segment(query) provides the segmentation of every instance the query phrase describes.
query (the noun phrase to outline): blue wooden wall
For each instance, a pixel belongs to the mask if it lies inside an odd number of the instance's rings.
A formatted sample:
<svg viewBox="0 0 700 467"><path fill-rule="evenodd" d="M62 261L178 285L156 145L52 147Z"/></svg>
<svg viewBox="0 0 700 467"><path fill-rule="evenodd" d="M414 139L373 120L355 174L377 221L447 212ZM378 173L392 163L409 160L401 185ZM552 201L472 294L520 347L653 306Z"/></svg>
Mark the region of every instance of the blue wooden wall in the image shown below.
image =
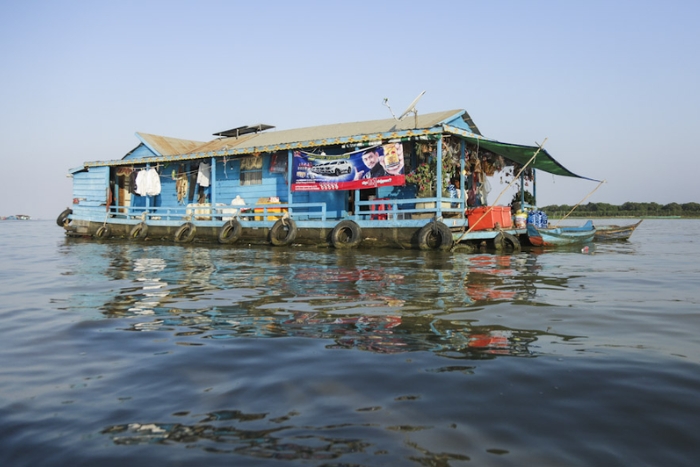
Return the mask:
<svg viewBox="0 0 700 467"><path fill-rule="evenodd" d="M239 196L244 199L247 204L255 204L261 199L265 199L271 197L279 197L281 203L288 203L288 188L284 178L284 174L270 173L270 156L267 154L263 156L262 177L262 183L257 185L247 185L241 186L240 181L240 168L241 164L240 160L225 160L220 158L216 159L216 180L215 184L216 194L216 203L230 204L232 200Z"/></svg>
<svg viewBox="0 0 700 467"><path fill-rule="evenodd" d="M215 199L213 199L212 186L206 187L204 191L207 197L206 203L213 202L229 205L238 194L248 204L256 204L259 200L277 196L282 204L288 202L288 186L285 180L285 174L269 173L270 156L265 155L263 160L262 175L262 183L257 185L250 185L240 186L240 160L227 160L216 158L216 168L211 172L216 174L216 179L213 183L215 191ZM199 164L203 160L194 160L161 164L156 166L160 174L161 189L158 206L175 207L198 202L199 186L196 182ZM181 167L189 176L190 184L194 184L194 193L192 201L186 198L183 203L177 203L176 178ZM132 205L141 206L145 205L144 197L132 195ZM211 163L211 159L206 159L205 162Z"/></svg>
<svg viewBox="0 0 700 467"><path fill-rule="evenodd" d="M90 167L89 170L80 171L73 174L73 197L80 200L79 204L83 206L98 206L102 205L106 206L107 198L107 188L109 185L109 167L105 166L101 167Z"/></svg>
<svg viewBox="0 0 700 467"><path fill-rule="evenodd" d="M137 159L148 157L158 156L161 154L157 154L152 151L146 146L143 144L138 145L133 151L125 156L122 160L126 160Z"/></svg>
<svg viewBox="0 0 700 467"><path fill-rule="evenodd" d="M326 203L326 214L328 218L341 218L347 208L347 200L349 196L354 196L354 191L350 192L346 190L340 191L308 192L297 192L293 193L293 203ZM296 213L309 212L318 212L318 208L306 209L295 209Z"/></svg>
<svg viewBox="0 0 700 467"><path fill-rule="evenodd" d="M270 172L271 154L263 154L262 183L258 185L240 185L241 159L231 159L215 158L216 167L212 169L212 177L216 174L214 186L205 187L206 202L230 205L232 200L239 196L250 206L274 196L278 197L281 203L289 203L289 186L284 174ZM161 193L149 201L149 206L176 207L199 202L199 186L196 182L199 162L212 163L212 158L201 160L181 161L169 163L160 163L155 166L160 175ZM298 192L293 194L292 199L293 203L326 203L326 215L331 218L340 218L346 213L348 197L353 195L347 191L329 191L327 192ZM188 195L181 203L177 201L176 178L181 169L189 175L190 184L194 184L193 196L191 200ZM122 159L127 160L153 156L153 152L143 144ZM146 197L131 194L131 206L146 206ZM106 202L105 189L107 185L108 169L99 181L102 192L102 203ZM135 166L137 170L144 166ZM74 185L77 190L80 185ZM109 167L100 167L101 170ZM215 194L211 191L215 188Z"/></svg>

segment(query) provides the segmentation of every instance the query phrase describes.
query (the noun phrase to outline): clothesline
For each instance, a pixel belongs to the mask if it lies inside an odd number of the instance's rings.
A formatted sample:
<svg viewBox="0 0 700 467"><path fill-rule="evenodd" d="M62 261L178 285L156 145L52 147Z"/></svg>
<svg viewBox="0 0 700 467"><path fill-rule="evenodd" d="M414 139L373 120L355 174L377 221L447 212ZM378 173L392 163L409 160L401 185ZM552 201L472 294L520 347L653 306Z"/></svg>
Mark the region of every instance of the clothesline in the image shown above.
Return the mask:
<svg viewBox="0 0 700 467"><path fill-rule="evenodd" d="M155 169L158 173L161 178L172 178L172 171L170 175L164 173L160 173L161 165L159 164L154 167L147 168L145 167L141 167L137 168L133 167L124 167L117 170L117 174L127 175L124 171L125 168L129 170L128 174L132 172L138 172L147 170L151 169ZM193 170L179 171L176 172L176 176L183 175L190 175L199 174L199 167ZM167 170L170 165L171 164L167 164L162 167Z"/></svg>

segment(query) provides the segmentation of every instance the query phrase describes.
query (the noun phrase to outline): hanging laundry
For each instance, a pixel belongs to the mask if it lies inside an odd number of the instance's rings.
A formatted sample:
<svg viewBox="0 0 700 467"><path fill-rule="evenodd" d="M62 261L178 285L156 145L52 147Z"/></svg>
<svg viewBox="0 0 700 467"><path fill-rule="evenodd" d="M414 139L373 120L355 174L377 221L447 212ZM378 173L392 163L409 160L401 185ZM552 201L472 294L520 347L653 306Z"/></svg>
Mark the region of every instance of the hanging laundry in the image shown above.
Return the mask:
<svg viewBox="0 0 700 467"><path fill-rule="evenodd" d="M136 194L137 184L136 186L137 171L132 170L130 174L129 173L128 192L131 194Z"/></svg>
<svg viewBox="0 0 700 467"><path fill-rule="evenodd" d="M185 204L185 199L187 195L188 189L188 183L187 176L185 172L184 166L181 164L179 168L176 183L176 187L177 199L180 204Z"/></svg>
<svg viewBox="0 0 700 467"><path fill-rule="evenodd" d="M151 168L146 170L140 170L137 175L135 181L136 187L134 193L141 196L155 196L161 193L160 177L158 173L154 168Z"/></svg>
<svg viewBox="0 0 700 467"><path fill-rule="evenodd" d="M188 187L187 202L191 204L194 200L195 191L197 183L196 182L197 177L194 172L194 167L192 162L189 166L187 173L188 181Z"/></svg>
<svg viewBox="0 0 700 467"><path fill-rule="evenodd" d="M134 186L133 193L134 193L140 196L146 196L147 183L146 178L146 170L139 170L136 175L134 182Z"/></svg>
<svg viewBox="0 0 700 467"><path fill-rule="evenodd" d="M199 165L197 181L200 187L208 187L210 184L211 169L210 164L202 162Z"/></svg>
<svg viewBox="0 0 700 467"><path fill-rule="evenodd" d="M150 168L147 172L147 185L146 196L155 196L161 194L161 188L160 177L158 173L155 168Z"/></svg>

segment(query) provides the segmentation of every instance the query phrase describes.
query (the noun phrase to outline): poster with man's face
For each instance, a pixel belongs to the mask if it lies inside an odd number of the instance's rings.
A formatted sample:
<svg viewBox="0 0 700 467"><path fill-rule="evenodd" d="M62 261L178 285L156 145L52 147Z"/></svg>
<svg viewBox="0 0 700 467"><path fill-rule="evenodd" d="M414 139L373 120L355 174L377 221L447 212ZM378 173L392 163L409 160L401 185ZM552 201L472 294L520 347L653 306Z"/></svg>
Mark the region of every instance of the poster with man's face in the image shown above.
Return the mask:
<svg viewBox="0 0 700 467"><path fill-rule="evenodd" d="M405 185L403 144L399 143L391 143L349 153L336 155L319 155L296 150L293 159L292 184L292 191L318 191L349 190L375 188L381 186L398 186Z"/></svg>

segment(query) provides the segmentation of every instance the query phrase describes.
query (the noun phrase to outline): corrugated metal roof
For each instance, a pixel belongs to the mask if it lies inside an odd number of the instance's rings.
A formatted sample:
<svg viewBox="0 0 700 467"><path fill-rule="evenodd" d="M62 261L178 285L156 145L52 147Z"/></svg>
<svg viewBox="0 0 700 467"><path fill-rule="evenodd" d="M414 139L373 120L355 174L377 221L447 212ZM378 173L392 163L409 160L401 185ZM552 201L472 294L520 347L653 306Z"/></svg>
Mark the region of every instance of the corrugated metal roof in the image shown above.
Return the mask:
<svg viewBox="0 0 700 467"><path fill-rule="evenodd" d="M205 142L195 141L169 137L137 132L136 134L138 138L153 150L159 154L165 156L172 156L182 154L186 154L194 151L199 147L205 144Z"/></svg>
<svg viewBox="0 0 700 467"><path fill-rule="evenodd" d="M471 123L471 119L465 110L451 110L421 115L410 115L402 120L392 118L380 120L333 124L295 129L250 134L238 137L220 138L206 143L141 133L136 133L143 143L161 155L157 156L115 161L102 161L86 162L84 166L117 165L154 162L169 162L179 160L189 160L212 156L241 155L257 152L271 152L287 149L306 148L351 143L360 143L392 138L419 136L442 132L441 125L461 117L465 122ZM474 131L477 135L479 131L474 127Z"/></svg>
<svg viewBox="0 0 700 467"><path fill-rule="evenodd" d="M454 118L465 112L464 110L451 110L422 115L418 115L417 120L411 115L400 121L392 118L388 119L347 123L333 124L278 131L271 131L257 134L252 138L234 145L237 150L247 148L290 145L310 141L327 140L329 145L334 143L338 140L355 136L371 135L431 128L443 122Z"/></svg>
<svg viewBox="0 0 700 467"><path fill-rule="evenodd" d="M435 136L442 134L453 134L474 142L512 161L525 164L538 150L540 155L531 165L536 168L553 174L583 178L569 171L551 157L547 152L536 147L503 143L483 137L469 115L465 110L451 110L421 115L409 115L402 120L389 119L325 125L295 129L248 134L237 137L223 137L206 143L141 133L136 133L142 143L160 155L110 161L85 162L84 167L155 163L202 159L208 157L242 156L259 152L271 152L347 144L369 144L382 140L400 139L405 140ZM81 169L73 169L72 174Z"/></svg>
<svg viewBox="0 0 700 467"><path fill-rule="evenodd" d="M233 137L229 138L219 138L206 143L203 143L199 146L193 149L192 152L199 153L226 151L244 143L257 135L255 134L246 134L237 138Z"/></svg>

